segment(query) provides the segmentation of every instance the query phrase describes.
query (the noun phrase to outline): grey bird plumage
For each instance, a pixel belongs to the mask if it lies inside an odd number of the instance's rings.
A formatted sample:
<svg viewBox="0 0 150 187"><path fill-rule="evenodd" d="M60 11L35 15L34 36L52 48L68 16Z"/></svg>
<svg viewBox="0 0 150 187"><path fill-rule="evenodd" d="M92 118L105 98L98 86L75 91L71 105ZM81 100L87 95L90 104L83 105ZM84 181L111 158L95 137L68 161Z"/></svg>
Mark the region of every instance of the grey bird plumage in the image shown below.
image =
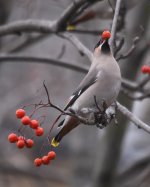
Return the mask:
<svg viewBox="0 0 150 187"><path fill-rule="evenodd" d="M110 47L108 43L108 39L104 39L99 41L95 48L93 56L93 60L90 68L89 71L79 85L77 89L70 98L70 99L67 105L64 110L66 110L70 107L78 114L82 115L81 111L82 111L83 108L91 108L95 107L95 103L94 98L95 97L98 104L101 109L102 107L102 103L103 99L106 103L108 108L114 101L115 101L119 93L121 84L121 78L120 69L116 61L111 52ZM52 141L52 145L57 145L54 143L59 143L64 136L74 128L79 125L79 124L78 120L74 117L70 116L66 116L65 119L58 125L62 128Z"/></svg>

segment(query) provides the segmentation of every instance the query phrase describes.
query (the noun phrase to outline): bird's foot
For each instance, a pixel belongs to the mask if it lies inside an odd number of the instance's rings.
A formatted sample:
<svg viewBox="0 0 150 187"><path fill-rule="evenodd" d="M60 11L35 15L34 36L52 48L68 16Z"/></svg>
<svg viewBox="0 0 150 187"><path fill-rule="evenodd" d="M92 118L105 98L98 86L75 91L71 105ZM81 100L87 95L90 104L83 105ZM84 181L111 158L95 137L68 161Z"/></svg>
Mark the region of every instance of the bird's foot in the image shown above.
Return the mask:
<svg viewBox="0 0 150 187"><path fill-rule="evenodd" d="M113 105L106 109L106 105L107 107L105 100L103 103L103 107L104 109L101 113L101 111L94 113L95 121L96 126L101 129L105 127L110 124L110 122L114 119L115 124L117 124L116 114L117 110L117 107L115 102Z"/></svg>

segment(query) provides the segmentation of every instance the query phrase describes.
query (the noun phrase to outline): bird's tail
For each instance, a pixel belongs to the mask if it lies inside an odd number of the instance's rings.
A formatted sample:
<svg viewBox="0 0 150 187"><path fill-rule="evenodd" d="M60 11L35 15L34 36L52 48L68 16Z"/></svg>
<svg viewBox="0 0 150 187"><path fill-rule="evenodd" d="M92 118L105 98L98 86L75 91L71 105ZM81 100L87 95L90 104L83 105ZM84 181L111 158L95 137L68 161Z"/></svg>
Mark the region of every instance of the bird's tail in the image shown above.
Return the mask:
<svg viewBox="0 0 150 187"><path fill-rule="evenodd" d="M70 116L67 116L65 120L61 129L57 135L52 139L51 144L53 147L57 147L64 136L67 134L73 129L77 126L78 126L79 122L78 124L78 119L74 117Z"/></svg>

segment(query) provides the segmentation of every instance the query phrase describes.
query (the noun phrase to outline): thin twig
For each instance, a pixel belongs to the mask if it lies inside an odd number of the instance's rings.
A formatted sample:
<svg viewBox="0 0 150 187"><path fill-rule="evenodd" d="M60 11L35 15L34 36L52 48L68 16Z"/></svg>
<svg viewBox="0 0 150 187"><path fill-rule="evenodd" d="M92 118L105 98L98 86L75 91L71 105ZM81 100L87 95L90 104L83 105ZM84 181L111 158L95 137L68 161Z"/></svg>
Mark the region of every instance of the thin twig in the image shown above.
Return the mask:
<svg viewBox="0 0 150 187"><path fill-rule="evenodd" d="M121 50L124 44L125 39L124 38L123 36L119 42L118 46L116 46L116 48L114 52L114 57L116 57L117 53ZM116 58L116 60L117 60L117 59Z"/></svg>
<svg viewBox="0 0 150 187"><path fill-rule="evenodd" d="M140 31L137 37L136 35L133 39L133 43L131 47L126 53L122 54L117 57L116 58L117 61L121 60L119 59L124 59L128 57L134 52L136 48L138 43L139 43L140 40L143 35L144 30L143 26L140 26Z"/></svg>
<svg viewBox="0 0 150 187"><path fill-rule="evenodd" d="M133 45L131 47L126 53L122 54L118 57L116 59L118 62L120 59L124 59L128 57L135 51L137 43L139 42L140 38L139 37L135 37L133 41Z"/></svg>
<svg viewBox="0 0 150 187"><path fill-rule="evenodd" d="M51 103L49 93L47 88L45 84L45 81L43 81L43 85L45 89L47 95L48 103L50 104Z"/></svg>
<svg viewBox="0 0 150 187"><path fill-rule="evenodd" d="M115 10L111 2L111 0L108 0L108 3L111 8L113 12L114 14L115 12Z"/></svg>

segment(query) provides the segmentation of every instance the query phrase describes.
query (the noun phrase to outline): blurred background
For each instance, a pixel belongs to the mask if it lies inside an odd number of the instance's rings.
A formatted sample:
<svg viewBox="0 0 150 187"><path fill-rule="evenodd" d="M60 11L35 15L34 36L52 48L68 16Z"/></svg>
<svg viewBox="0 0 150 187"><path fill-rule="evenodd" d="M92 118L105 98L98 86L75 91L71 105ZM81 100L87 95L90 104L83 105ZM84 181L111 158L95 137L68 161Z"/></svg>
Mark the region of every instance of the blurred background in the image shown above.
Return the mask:
<svg viewBox="0 0 150 187"><path fill-rule="evenodd" d="M64 107L66 101L86 74L50 64L20 61L16 61L0 61L0 82L1 86L0 93L0 135L1 139L0 144L0 187L29 187L42 186L46 187L50 186L57 187L113 187L150 187L150 135L132 124L121 114L117 115L118 125L112 123L108 127L101 130L94 126L87 126L81 125L66 136L59 147L55 150L57 154L57 159L52 162L49 166L44 166L37 168L33 165L33 160L37 157L46 154L49 150L48 145L40 151L42 145L45 140L51 125L58 114L56 110L50 108L40 110L36 115L47 115L44 126L45 132L45 137L35 138L36 147L30 150L26 149L20 150L14 145L10 144L7 139L8 134L12 132L17 133L20 123L15 116L16 109L31 103L37 103L42 99L46 99L45 91L42 85L44 80L49 91L52 101L61 107ZM137 81L142 80L144 76L140 71L142 64L150 64L150 53L149 49L150 39L150 0L123 0L121 7L121 13L123 14L118 30L118 36L125 36L125 41L123 47L119 53L123 54L130 49L133 43L133 38L139 34L141 25L145 29L133 53L127 58L118 61L121 71L123 77L133 81ZM74 46L69 41L54 34L45 35L28 33L22 33L22 34L6 36L0 38L0 54L12 54L19 55L51 58L87 68L91 65L86 56L82 56ZM28 0L0 0L0 24L2 25L19 20L33 19L46 20L53 20L58 19L61 14L70 4L72 0L36 0L32 1ZM111 29L113 14L109 1L104 0L91 5L85 11L91 11L96 15L90 20L76 24L76 29L93 30L98 30ZM124 94L120 93L118 100L148 125L150 121L150 102L149 98L141 101L134 101L130 99ZM85 46L86 45L92 52L101 35L80 34L75 34ZM115 0L110 0L111 4L115 9ZM56 133L58 129L54 128L52 135Z"/></svg>

